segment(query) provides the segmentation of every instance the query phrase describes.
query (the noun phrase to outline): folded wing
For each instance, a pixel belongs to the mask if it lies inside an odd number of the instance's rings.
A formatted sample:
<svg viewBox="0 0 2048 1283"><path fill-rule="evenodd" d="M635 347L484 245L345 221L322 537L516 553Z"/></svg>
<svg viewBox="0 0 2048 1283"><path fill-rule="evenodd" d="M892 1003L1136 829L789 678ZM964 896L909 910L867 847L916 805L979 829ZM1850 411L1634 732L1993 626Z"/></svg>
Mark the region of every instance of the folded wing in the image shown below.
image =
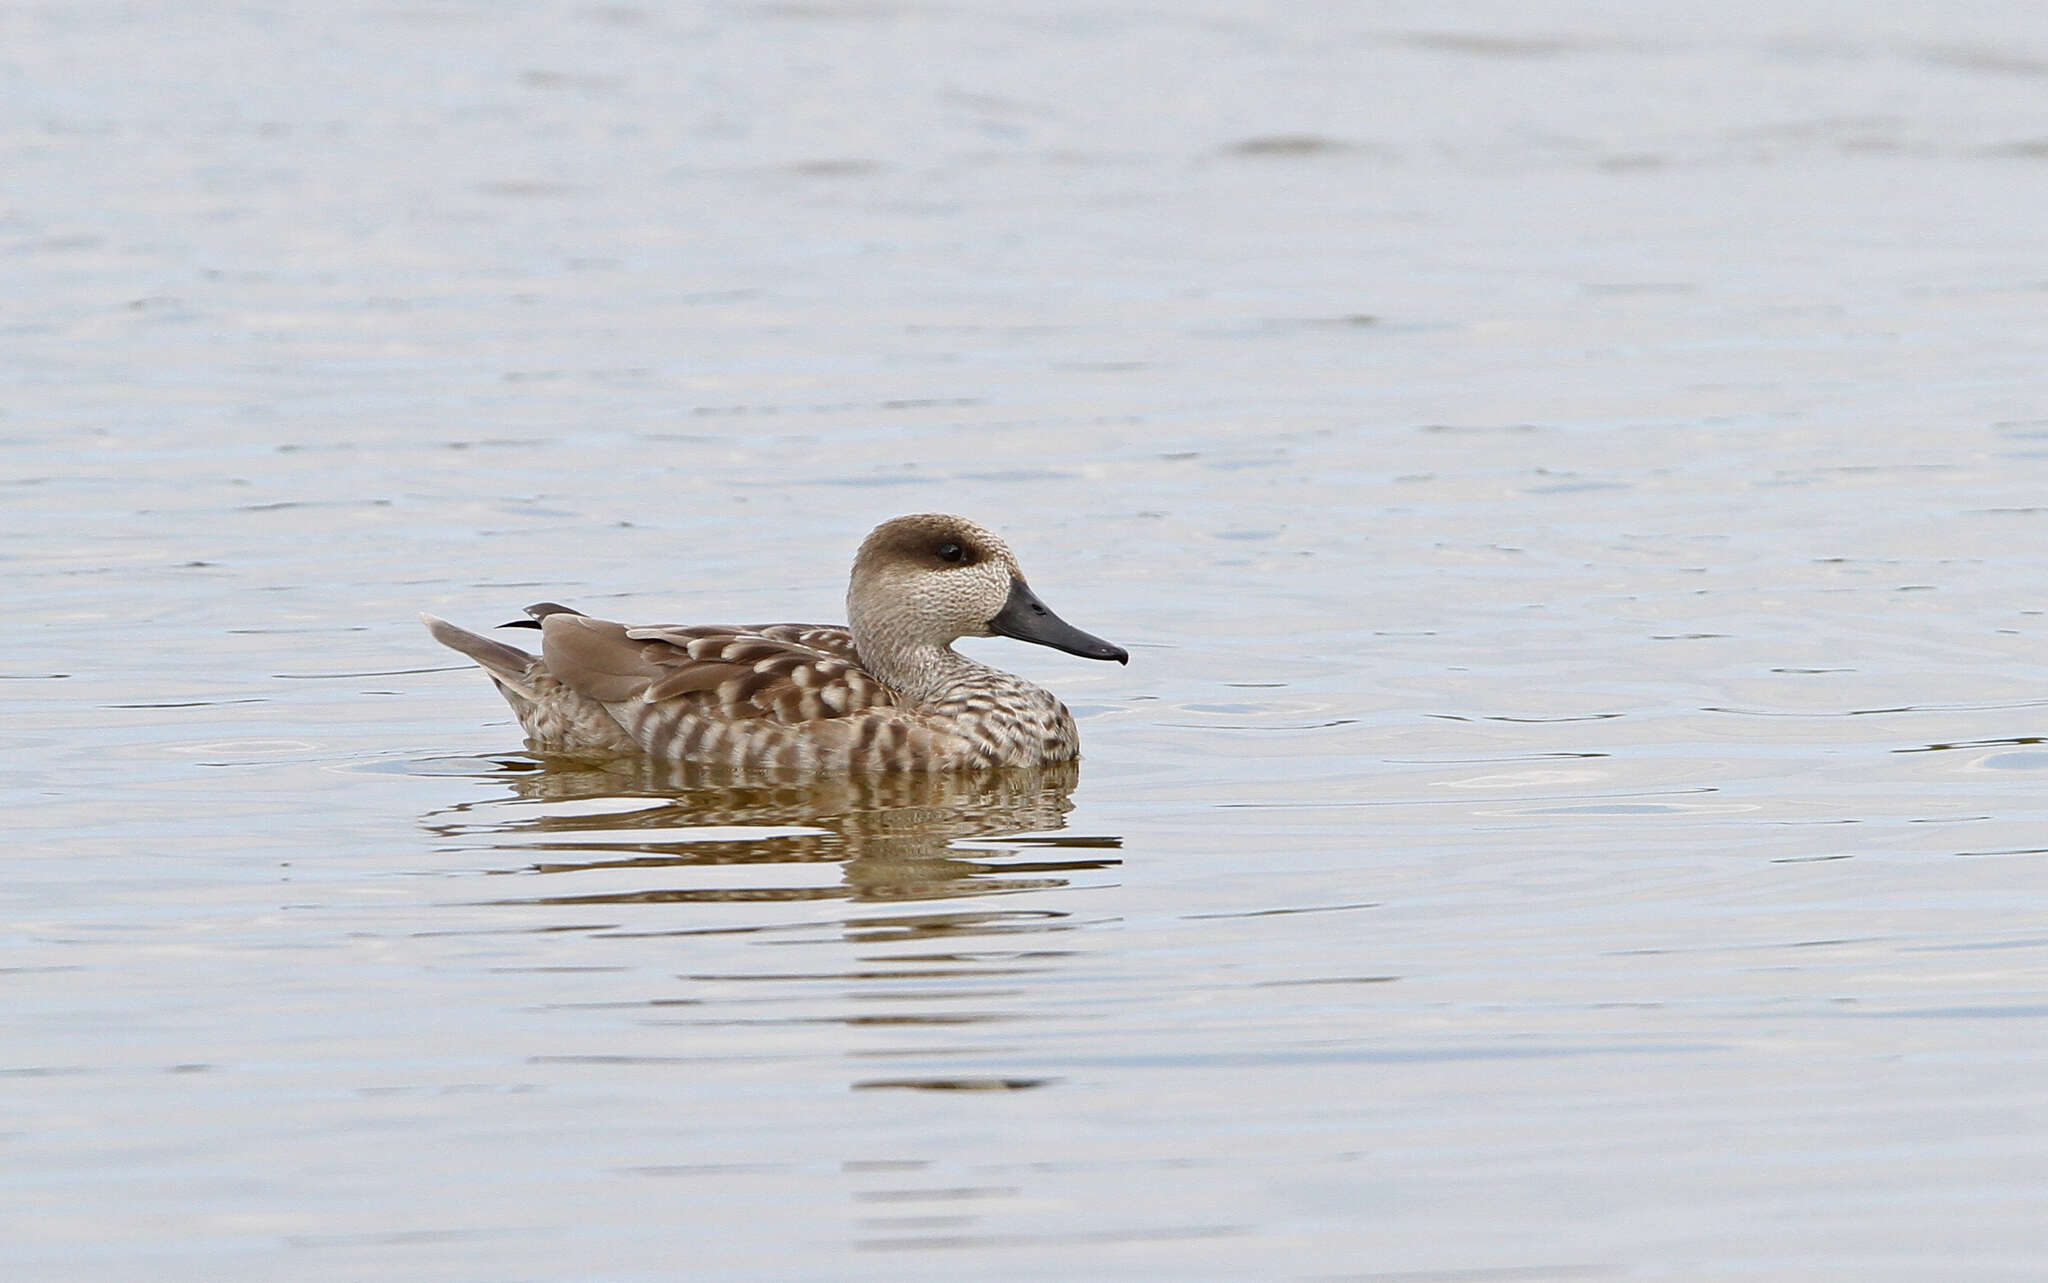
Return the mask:
<svg viewBox="0 0 2048 1283"><path fill-rule="evenodd" d="M897 707L896 697L860 665L846 630L814 625L630 627L560 610L543 616L544 654L549 672L576 692L608 706L660 706L684 717L693 714L724 720L764 720L791 726L844 717L868 709Z"/></svg>

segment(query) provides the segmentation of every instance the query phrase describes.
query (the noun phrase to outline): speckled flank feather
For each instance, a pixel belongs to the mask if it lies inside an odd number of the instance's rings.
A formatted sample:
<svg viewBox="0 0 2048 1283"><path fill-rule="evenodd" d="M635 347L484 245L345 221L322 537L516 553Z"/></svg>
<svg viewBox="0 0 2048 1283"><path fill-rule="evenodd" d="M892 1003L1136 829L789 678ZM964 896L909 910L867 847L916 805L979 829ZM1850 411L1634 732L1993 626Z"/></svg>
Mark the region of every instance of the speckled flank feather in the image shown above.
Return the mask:
<svg viewBox="0 0 2048 1283"><path fill-rule="evenodd" d="M537 751L577 754L643 753L658 759L738 768L808 771L942 771L1068 762L1078 757L1078 737L1071 714L1053 695L1029 682L960 655L949 644L960 635L988 635L1016 592L1065 633L1055 640L1013 633L1071 650L1079 637L1093 657L1122 659L1121 650L1068 629L1030 595L1009 551L993 534L959 518L926 515L887 522L864 542L847 596L851 627L793 624L632 628L547 603L530 609L543 635L540 657L428 617L434 637L475 660L492 675Z"/></svg>

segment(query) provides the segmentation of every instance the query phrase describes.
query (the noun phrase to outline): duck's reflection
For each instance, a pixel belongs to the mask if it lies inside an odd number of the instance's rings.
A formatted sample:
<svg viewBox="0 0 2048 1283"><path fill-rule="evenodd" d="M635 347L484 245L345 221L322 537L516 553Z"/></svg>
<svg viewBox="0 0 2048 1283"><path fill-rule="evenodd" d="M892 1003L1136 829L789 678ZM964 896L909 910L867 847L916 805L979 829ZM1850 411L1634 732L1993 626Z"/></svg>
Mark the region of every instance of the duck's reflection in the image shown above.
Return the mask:
<svg viewBox="0 0 2048 1283"><path fill-rule="evenodd" d="M862 901L899 901L1065 886L1074 873L1119 864L1113 855L1075 853L1115 851L1119 838L1062 835L1078 775L1076 764L971 773L875 775L801 782L738 778L729 772L631 759L595 763L511 758L490 774L509 786L512 797L463 805L427 816L428 829L463 846L518 855L517 864L494 872L563 875L560 891L507 902L556 905L849 898Z"/></svg>

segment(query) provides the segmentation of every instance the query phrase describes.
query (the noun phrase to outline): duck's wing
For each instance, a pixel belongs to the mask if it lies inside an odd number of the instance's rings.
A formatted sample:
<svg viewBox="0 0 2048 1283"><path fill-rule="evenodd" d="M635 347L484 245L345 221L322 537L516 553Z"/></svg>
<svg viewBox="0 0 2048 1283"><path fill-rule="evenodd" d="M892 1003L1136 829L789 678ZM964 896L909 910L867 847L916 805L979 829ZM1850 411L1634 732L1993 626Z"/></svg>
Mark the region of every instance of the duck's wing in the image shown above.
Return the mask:
<svg viewBox="0 0 2048 1283"><path fill-rule="evenodd" d="M898 706L896 695L859 664L846 630L817 625L631 627L560 610L543 616L544 654L550 673L574 690L604 704L676 705L700 716L727 721L765 719L791 726L842 717L867 709Z"/></svg>
<svg viewBox="0 0 2048 1283"><path fill-rule="evenodd" d="M770 624L747 627L746 632L810 649L847 662L861 668L862 662L854 646L850 632L846 627L808 624Z"/></svg>
<svg viewBox="0 0 2048 1283"><path fill-rule="evenodd" d="M715 636L758 637L809 649L860 666L861 662L848 627L833 625L777 623L738 626L720 625L703 626L659 625L631 628L631 633L658 633L679 643ZM544 619L553 614L584 615L581 611L553 602L542 602L525 607L526 618L502 626L542 629Z"/></svg>

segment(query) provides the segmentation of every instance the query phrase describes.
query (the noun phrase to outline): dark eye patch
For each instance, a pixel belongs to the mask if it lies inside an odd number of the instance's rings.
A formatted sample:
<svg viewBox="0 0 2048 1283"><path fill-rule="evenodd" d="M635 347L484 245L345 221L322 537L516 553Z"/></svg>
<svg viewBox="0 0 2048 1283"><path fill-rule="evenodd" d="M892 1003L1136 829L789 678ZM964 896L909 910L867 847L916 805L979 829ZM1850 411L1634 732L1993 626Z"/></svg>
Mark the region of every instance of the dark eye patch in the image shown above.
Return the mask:
<svg viewBox="0 0 2048 1283"><path fill-rule="evenodd" d="M969 551L961 544L954 541L943 541L934 548L935 555L941 560L950 564L959 565L968 563L970 559Z"/></svg>

